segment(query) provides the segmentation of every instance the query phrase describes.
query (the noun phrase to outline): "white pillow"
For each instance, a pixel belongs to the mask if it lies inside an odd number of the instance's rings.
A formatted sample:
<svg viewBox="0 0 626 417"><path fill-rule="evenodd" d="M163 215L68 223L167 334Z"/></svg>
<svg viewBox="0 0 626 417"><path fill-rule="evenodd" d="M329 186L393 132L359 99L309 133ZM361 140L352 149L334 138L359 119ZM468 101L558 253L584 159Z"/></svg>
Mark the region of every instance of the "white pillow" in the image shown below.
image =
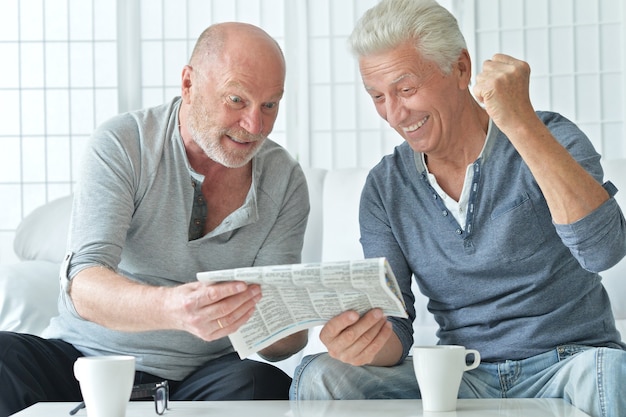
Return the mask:
<svg viewBox="0 0 626 417"><path fill-rule="evenodd" d="M0 266L0 330L10 331L40 335L48 325L51 318L58 314L57 302L59 293L59 274L60 264L44 261L24 261L14 264Z"/></svg>
<svg viewBox="0 0 626 417"><path fill-rule="evenodd" d="M22 220L17 229L14 241L14 251L21 260L44 260L61 263L63 259L66 249L72 202L72 195L57 199L37 208Z"/></svg>

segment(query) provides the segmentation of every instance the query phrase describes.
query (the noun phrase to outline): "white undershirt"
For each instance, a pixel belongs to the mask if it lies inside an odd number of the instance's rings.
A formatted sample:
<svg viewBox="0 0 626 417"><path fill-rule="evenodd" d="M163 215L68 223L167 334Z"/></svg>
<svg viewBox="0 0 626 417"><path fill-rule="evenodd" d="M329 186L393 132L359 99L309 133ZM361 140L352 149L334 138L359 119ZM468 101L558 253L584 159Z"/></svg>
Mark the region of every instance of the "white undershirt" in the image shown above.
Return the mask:
<svg viewBox="0 0 626 417"><path fill-rule="evenodd" d="M449 211L454 217L462 228L465 230L468 205L471 186L474 176L473 164L468 165L466 169L465 179L459 200L458 202L448 195L439 185L434 175L428 171L425 155L422 152L421 156L422 160L428 174L428 181L440 197ZM484 144L477 159L482 156L486 145L489 139L492 125L491 118L489 121L488 130Z"/></svg>

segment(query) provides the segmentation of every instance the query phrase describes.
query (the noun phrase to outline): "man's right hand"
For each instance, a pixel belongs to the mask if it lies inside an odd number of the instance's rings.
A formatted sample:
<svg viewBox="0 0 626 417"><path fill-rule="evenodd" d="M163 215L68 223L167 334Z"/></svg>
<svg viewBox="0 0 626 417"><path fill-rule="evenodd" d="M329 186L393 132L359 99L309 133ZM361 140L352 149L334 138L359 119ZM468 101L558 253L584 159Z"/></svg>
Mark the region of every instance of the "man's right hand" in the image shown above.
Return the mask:
<svg viewBox="0 0 626 417"><path fill-rule="evenodd" d="M77 313L83 318L113 330L134 332L156 330L184 330L206 341L216 340L234 332L250 318L254 312L255 306L262 296L260 286L239 282L207 283L196 281L172 287L159 287L135 282L105 267L91 267L80 272L71 280L70 295Z"/></svg>
<svg viewBox="0 0 626 417"><path fill-rule="evenodd" d="M228 282L216 283L192 282L169 289L166 300L167 308L172 310L172 317L178 317L176 328L187 331L207 341L219 339L234 332L251 318L254 312L256 303L261 299L261 290L259 285L249 285L243 282Z"/></svg>

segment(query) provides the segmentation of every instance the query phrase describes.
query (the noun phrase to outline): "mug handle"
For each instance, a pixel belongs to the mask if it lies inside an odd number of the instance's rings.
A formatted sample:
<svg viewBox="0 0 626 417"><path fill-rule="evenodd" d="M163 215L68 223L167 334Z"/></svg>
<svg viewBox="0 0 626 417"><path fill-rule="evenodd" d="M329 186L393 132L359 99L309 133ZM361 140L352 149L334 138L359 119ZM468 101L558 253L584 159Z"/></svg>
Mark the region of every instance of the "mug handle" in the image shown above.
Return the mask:
<svg viewBox="0 0 626 417"><path fill-rule="evenodd" d="M466 357L471 354L472 354L474 359L472 363L470 365L466 365L464 370L467 371L477 368L479 366L481 359L480 354L477 350L471 349L466 349L465 355Z"/></svg>
<svg viewBox="0 0 626 417"><path fill-rule="evenodd" d="M73 367L74 374L75 378L79 381L81 380L81 370L82 368L79 362L80 361L75 361Z"/></svg>

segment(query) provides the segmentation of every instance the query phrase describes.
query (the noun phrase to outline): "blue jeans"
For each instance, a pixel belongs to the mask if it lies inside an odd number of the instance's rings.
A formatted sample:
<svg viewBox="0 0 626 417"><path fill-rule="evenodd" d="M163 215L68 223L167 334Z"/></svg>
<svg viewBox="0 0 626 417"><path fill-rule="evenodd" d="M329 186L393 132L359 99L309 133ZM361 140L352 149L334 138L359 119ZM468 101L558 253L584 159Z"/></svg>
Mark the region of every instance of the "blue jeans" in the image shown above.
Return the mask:
<svg viewBox="0 0 626 417"><path fill-rule="evenodd" d="M626 417L626 396L624 390L626 379L626 352L618 349L589 347L573 345L564 345L543 354L523 360L494 363L483 363L477 368L464 374L459 391L459 398L562 398L593 417ZM355 367L331 358L327 353L305 357L296 370L290 392L290 399L295 400L322 399L387 399L391 398L408 399L421 398L410 357L401 364L393 367L377 367L371 366Z"/></svg>

